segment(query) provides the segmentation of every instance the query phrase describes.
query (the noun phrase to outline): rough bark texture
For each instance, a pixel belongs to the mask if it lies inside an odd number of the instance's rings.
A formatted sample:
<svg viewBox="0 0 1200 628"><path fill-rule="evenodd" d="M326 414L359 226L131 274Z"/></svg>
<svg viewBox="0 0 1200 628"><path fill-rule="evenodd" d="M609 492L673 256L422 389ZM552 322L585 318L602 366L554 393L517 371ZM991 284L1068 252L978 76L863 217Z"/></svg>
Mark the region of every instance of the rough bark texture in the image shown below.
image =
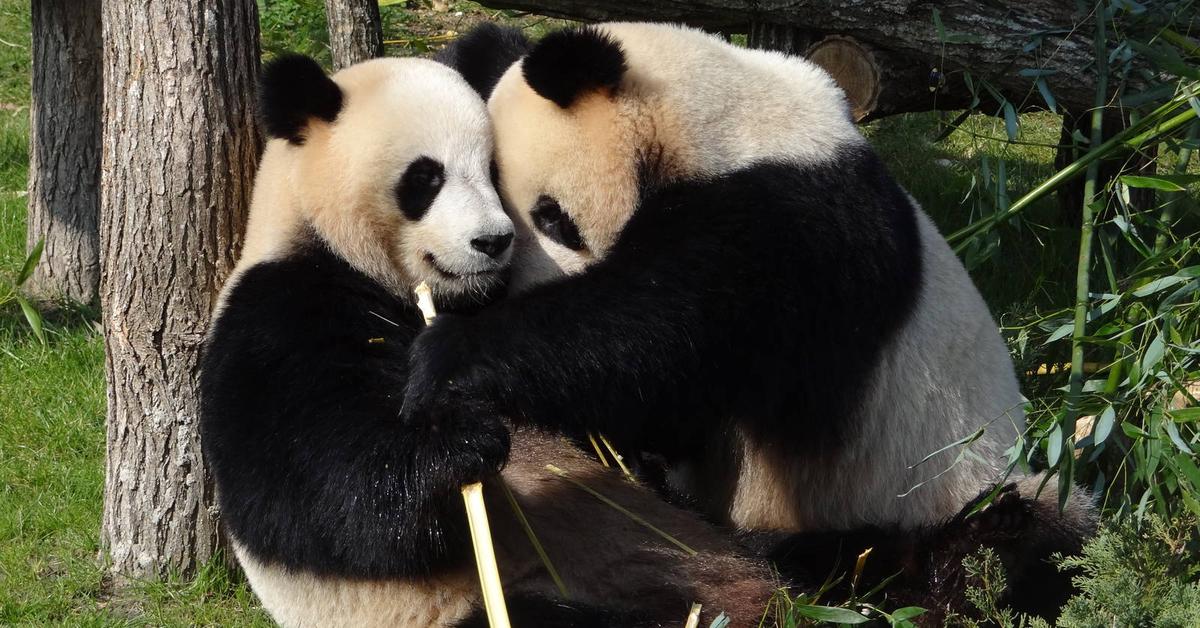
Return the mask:
<svg viewBox="0 0 1200 628"><path fill-rule="evenodd" d="M1087 16L1077 11L1077 3L1066 0L947 0L935 3L915 0L555 0L483 0L485 6L530 11L551 16L594 21L623 19L682 22L719 30L747 33L752 25L796 26L818 38L834 34L852 37L874 52L885 80L876 114L918 110L959 108L971 99L960 75L967 69L978 79L986 79L1013 102L1040 105L1033 79L1017 74L1021 68L1056 69L1057 73L1045 77L1060 105L1079 112L1089 109L1094 98L1095 74L1090 26L1076 28ZM930 91L931 77L949 76L949 99L944 89ZM1022 49L1039 32L1042 43L1027 52ZM944 32L940 34L932 16L937 7ZM907 102L897 97L907 95Z"/></svg>
<svg viewBox="0 0 1200 628"><path fill-rule="evenodd" d="M117 574L149 579L171 571L189 573L220 546L211 485L204 468L197 432L197 387L198 354L218 288L232 267L241 239L260 142L251 108L259 59L256 3L252 0L104 0L102 9L104 46L104 110L101 209L102 276L101 295L105 332L107 379L107 459L102 541Z"/></svg>
<svg viewBox="0 0 1200 628"><path fill-rule="evenodd" d="M99 209L101 74L100 0L34 0L32 4L32 90L27 245L30 250L42 239L46 243L39 263L24 289L44 303L64 299L89 305L96 300L100 276L98 219Z"/></svg>
<svg viewBox="0 0 1200 628"><path fill-rule="evenodd" d="M340 69L358 62L381 56L383 52L381 21L378 0L325 0L331 53L335 69Z"/></svg>

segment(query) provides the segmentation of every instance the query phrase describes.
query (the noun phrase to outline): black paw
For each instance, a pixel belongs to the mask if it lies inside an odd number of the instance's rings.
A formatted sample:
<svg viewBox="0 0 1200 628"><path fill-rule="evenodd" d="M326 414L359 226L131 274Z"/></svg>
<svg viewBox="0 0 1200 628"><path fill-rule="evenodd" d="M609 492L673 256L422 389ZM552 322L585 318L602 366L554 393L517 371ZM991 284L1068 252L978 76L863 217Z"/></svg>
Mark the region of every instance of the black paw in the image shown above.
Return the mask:
<svg viewBox="0 0 1200 628"><path fill-rule="evenodd" d="M409 349L409 370L401 416L406 423L420 423L435 413L435 408L445 411L445 407L453 403L453 396L463 397L469 391L462 386L462 375L468 366L467 360L470 353L470 343L467 324L464 320L453 315L442 315L434 320L433 324L419 334Z"/></svg>
<svg viewBox="0 0 1200 628"><path fill-rule="evenodd" d="M973 536L982 539L998 540L1017 537L1027 528L1034 516L1031 501L1022 496L1016 484L1010 483L1000 488L986 505L979 507L995 490L995 486L985 491L965 507L955 518L952 527L969 530Z"/></svg>
<svg viewBox="0 0 1200 628"><path fill-rule="evenodd" d="M429 418L429 423L416 427L427 434L430 446L426 449L427 455L425 472L439 485L433 488L434 492L456 492L461 486L483 480L499 473L507 462L510 449L510 431L500 418L490 412L447 414L441 413Z"/></svg>

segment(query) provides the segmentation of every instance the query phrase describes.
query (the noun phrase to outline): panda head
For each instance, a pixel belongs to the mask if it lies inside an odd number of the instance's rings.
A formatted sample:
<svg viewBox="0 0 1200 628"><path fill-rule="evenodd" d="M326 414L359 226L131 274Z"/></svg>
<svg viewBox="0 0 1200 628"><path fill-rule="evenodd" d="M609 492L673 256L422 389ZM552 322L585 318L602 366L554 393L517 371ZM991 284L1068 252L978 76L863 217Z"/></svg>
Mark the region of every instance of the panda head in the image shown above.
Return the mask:
<svg viewBox="0 0 1200 628"><path fill-rule="evenodd" d="M514 45L510 34L493 28L474 31L450 57L469 76L482 77L473 83L487 98L495 132L500 190L519 231L512 285L517 289L556 277L581 271L608 254L645 193L663 184L708 178L767 159L811 163L833 158L839 144L861 141L840 91L824 71L800 58L736 47L702 31L666 24L613 23L568 29L551 33L533 45ZM506 63L507 71L493 72L496 63ZM490 36L491 46L480 40Z"/></svg>
<svg viewBox="0 0 1200 628"><path fill-rule="evenodd" d="M312 229L334 252L368 275L406 297L420 281L426 281L442 300L485 295L501 285L512 254L513 224L502 209L492 178L492 133L485 105L477 93L452 69L432 61L412 59L378 59L352 66L329 78L311 58L293 55L279 58L265 68L260 87L260 116L270 139L261 165L247 240L248 249L256 238L270 240L281 220Z"/></svg>

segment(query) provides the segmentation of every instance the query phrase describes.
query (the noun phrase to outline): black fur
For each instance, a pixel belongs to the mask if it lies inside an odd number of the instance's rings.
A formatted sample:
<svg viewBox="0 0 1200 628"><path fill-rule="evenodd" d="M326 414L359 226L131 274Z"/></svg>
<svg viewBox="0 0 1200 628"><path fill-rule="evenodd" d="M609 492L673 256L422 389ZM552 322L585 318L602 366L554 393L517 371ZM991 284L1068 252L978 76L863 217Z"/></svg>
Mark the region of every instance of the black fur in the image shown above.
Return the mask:
<svg viewBox="0 0 1200 628"><path fill-rule="evenodd" d="M852 574L859 554L871 548L856 587L860 594L891 578L883 592L893 600L892 606L917 605L927 609L921 625L941 625L947 611L971 614L972 608L964 595L970 583L962 561L984 547L994 549L1003 566L1009 586L999 603L1020 612L1037 615L1052 621L1075 590L1071 580L1072 574L1059 571L1051 559L1056 554L1077 555L1085 541L1095 533L1094 522L1088 513L1059 512L1056 501L1045 496L1022 495L1013 483L1000 488L990 505L972 515L975 506L996 489L988 488L948 521L914 530L870 526L848 531L809 532L790 535L778 533L756 533L745 538L747 546L772 562L792 582L815 583L837 574ZM846 575L830 593L835 599L850 593L851 577Z"/></svg>
<svg viewBox="0 0 1200 628"><path fill-rule="evenodd" d="M781 163L765 163L710 180L683 182L648 193L608 255L584 273L548 284L484 310L476 317L442 316L413 343L405 413L490 411L576 435L593 429L621 441L621 449L662 454L670 463L688 459L709 470L722 464L710 452L728 450L731 416L759 445L799 457L837 447L853 426L856 403L884 344L910 315L921 280L921 254L914 207L869 148L848 147L826 166L801 168ZM716 469L713 475L728 477L737 470Z"/></svg>
<svg viewBox="0 0 1200 628"><path fill-rule="evenodd" d="M434 59L457 70L478 93L486 100L507 69L528 52L531 44L520 29L499 26L489 22L484 22L465 35L457 39L437 54Z"/></svg>
<svg viewBox="0 0 1200 628"><path fill-rule="evenodd" d="M335 82L329 77L315 60L300 54L285 54L268 63L263 70L259 83L258 108L260 119L269 136L285 139L294 144L302 144L304 140L304 131L313 117L329 122L335 121L343 105L343 94Z"/></svg>
<svg viewBox="0 0 1200 628"><path fill-rule="evenodd" d="M431 158L423 156L409 164L396 187L397 203L408 220L416 221L422 218L440 191L445 181L445 173L443 164Z"/></svg>
<svg viewBox="0 0 1200 628"><path fill-rule="evenodd" d="M582 94L592 90L617 88L627 69L624 53L618 42L593 26L584 26L577 28L560 30L547 35L534 46L523 63L523 71L526 81L535 92L563 108L568 108Z"/></svg>
<svg viewBox="0 0 1200 628"><path fill-rule="evenodd" d="M406 351L423 323L418 311L339 259L313 234L284 260L258 264L239 278L206 343L200 382L202 443L217 485L223 521L233 536L262 560L324 574L351 577L394 577L426 574L467 560L471 551L458 487L495 472L506 459L510 437L504 425L483 415L458 424L413 417L400 420L401 399L407 375Z"/></svg>

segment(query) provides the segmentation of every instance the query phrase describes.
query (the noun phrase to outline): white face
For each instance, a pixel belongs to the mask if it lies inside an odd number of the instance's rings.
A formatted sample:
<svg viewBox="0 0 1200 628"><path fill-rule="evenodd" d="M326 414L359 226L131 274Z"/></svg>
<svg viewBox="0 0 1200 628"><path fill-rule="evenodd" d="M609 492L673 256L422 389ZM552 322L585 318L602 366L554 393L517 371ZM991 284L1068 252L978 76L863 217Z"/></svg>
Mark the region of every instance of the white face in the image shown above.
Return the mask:
<svg viewBox="0 0 1200 628"><path fill-rule="evenodd" d="M772 159L806 165L835 159L839 147L863 142L849 115L843 95L826 73L804 59L737 47L699 30L664 24L614 23L597 27L619 42L628 68L617 91L600 90L580 93L566 109L539 95L526 81L521 61L509 68L496 85L487 103L495 129L501 189L520 231L512 282L514 290L582 271L608 254L638 205L641 184L655 185L725 173Z"/></svg>
<svg viewBox="0 0 1200 628"><path fill-rule="evenodd" d="M562 276L581 272L607 253L635 208L638 196L636 153L644 138L636 131L634 103L620 102L601 94L585 96L568 111L538 95L526 84L518 63L500 79L488 103L496 133L497 159L504 198L518 226L518 239L511 286L516 292Z"/></svg>
<svg viewBox="0 0 1200 628"><path fill-rule="evenodd" d="M303 146L293 147L301 156L293 181L316 229L357 267L396 289L408 289L425 280L439 297L482 295L503 284L503 276L512 256L513 224L503 210L491 180L492 132L484 103L454 70L431 61L408 59L381 59L349 68L333 76L344 93L344 107L333 124L314 124Z"/></svg>

